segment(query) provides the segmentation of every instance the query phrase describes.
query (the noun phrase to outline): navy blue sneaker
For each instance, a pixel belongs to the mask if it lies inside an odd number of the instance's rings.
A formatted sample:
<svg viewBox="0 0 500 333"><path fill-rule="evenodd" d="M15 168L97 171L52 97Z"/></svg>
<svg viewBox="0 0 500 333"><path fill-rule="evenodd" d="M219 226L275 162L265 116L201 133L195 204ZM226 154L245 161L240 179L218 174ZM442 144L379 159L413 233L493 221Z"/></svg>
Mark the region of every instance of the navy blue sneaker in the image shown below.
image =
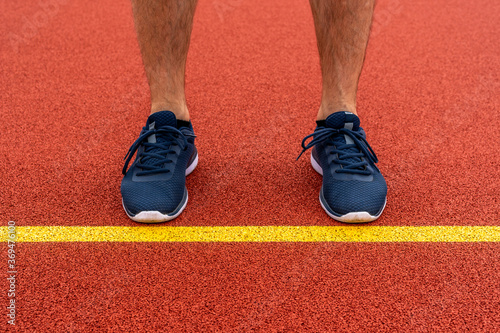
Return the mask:
<svg viewBox="0 0 500 333"><path fill-rule="evenodd" d="M168 221L177 217L185 209L188 199L188 194L185 184L185 178L196 168L198 161L198 156L194 141L195 137L191 123L178 121L172 111L161 111L150 115L145 126L142 130L138 139L133 143L128 152L123 170L124 177L121 184L122 203L127 215L136 222L153 223ZM135 152L137 152L135 160L127 172L127 167Z"/></svg>
<svg viewBox="0 0 500 333"><path fill-rule="evenodd" d="M379 217L384 209L386 204L387 186L384 178L375 164L378 160L374 152L366 140L366 134L360 126L360 119L353 113L341 111L330 115L325 121L318 121L314 133L305 137L302 142L302 151L299 157L308 149L312 147L311 162L314 169L323 176L323 183L319 197L321 205L328 215L337 221L349 223L360 223L373 221ZM306 141L312 137L313 138L306 146Z"/></svg>

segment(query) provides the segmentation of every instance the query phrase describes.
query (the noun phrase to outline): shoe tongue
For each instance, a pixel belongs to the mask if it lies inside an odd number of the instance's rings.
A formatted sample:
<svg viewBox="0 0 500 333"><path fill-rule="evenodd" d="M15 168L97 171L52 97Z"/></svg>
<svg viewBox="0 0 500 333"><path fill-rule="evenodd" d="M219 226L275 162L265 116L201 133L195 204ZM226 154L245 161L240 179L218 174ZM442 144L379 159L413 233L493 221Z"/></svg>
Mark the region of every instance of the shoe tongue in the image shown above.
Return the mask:
<svg viewBox="0 0 500 333"><path fill-rule="evenodd" d="M339 111L341 112L336 112L327 117L325 122L327 127L337 129L346 128L354 131L358 130L360 125L360 121L358 117L354 114L350 112L344 111Z"/></svg>
<svg viewBox="0 0 500 333"><path fill-rule="evenodd" d="M165 126L168 126L176 128L177 126L177 122L176 117L174 113L170 111L159 111L161 112L156 112L150 115L148 118L146 126L151 130L154 129L158 129ZM171 142L170 138L160 135L152 134L146 139L150 143L162 143ZM142 161L143 164L148 165L153 165L161 161L156 158L151 157ZM152 148L150 147L145 150L150 153L157 150L157 148Z"/></svg>
<svg viewBox="0 0 500 333"><path fill-rule="evenodd" d="M177 126L177 122L176 117L174 113L170 111L159 111L161 112L156 112L150 115L147 122L147 126L149 127L153 125L155 129L157 129L164 126L170 126L176 128Z"/></svg>
<svg viewBox="0 0 500 333"><path fill-rule="evenodd" d="M350 112L345 111L341 111L332 114L328 116L325 122L327 128L332 128L337 129L346 128L355 131L359 131L360 122L359 118L354 114ZM334 137L334 142L341 145L346 144L353 144L354 142L351 137L346 134ZM358 163L362 160L358 157L353 157L342 160L347 161L353 163ZM354 147L345 149L345 153L359 153L358 149Z"/></svg>
<svg viewBox="0 0 500 333"><path fill-rule="evenodd" d="M168 126L176 128L177 126L177 122L176 117L174 113L170 111L159 111L161 112L156 112L150 115L147 121L147 126L150 130L154 129L158 129L165 126ZM154 134L153 134L148 137L148 142L153 143L160 142L164 142L165 140L164 138L158 137Z"/></svg>

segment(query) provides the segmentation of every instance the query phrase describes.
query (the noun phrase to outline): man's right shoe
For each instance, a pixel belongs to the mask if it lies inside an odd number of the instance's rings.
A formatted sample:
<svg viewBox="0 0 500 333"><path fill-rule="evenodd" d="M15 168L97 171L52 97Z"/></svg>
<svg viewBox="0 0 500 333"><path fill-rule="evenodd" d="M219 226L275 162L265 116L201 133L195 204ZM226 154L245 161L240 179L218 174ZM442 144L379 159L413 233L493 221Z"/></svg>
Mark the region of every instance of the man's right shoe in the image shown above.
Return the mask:
<svg viewBox="0 0 500 333"><path fill-rule="evenodd" d="M323 176L323 183L319 197L321 205L328 215L338 221L348 223L360 223L373 221L381 215L386 205L387 186L383 176L375 165L378 161L374 152L366 140L366 134L360 126L360 119L353 113L341 111L332 114L323 121L318 121L314 133L305 137L302 143L303 152L312 147L311 160L313 168ZM306 140L312 137L313 139L306 146Z"/></svg>
<svg viewBox="0 0 500 333"><path fill-rule="evenodd" d="M173 112L169 111L161 111L150 115L145 126L142 130L139 137L130 147L123 170L124 177L121 184L122 203L126 213L133 221L145 223L155 223L168 221L177 217L185 209L188 199L188 194L184 179L196 168L198 161L198 154L194 143L195 137L191 123L177 120ZM130 160L137 151L135 160L127 171Z"/></svg>

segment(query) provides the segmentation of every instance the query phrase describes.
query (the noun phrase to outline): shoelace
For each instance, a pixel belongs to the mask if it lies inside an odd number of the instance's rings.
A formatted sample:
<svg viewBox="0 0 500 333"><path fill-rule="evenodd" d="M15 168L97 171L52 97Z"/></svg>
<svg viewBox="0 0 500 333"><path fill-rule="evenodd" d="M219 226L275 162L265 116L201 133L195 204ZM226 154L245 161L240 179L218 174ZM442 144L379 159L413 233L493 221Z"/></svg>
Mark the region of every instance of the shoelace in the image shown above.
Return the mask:
<svg viewBox="0 0 500 333"><path fill-rule="evenodd" d="M168 169L163 168L163 164L174 162L168 158L168 154L176 152L169 147L172 145L179 145L183 151L188 144L186 136L196 136L184 133L173 127L167 126L158 129L154 129L150 130L146 127L143 128L144 133L140 135L138 139L133 143L124 159L126 160L122 172L124 174L126 173L128 165L134 154L142 144L145 148L136 166L144 171L137 172L137 176L158 173L169 173ZM147 142L147 138L155 133L158 139L161 135L162 141L154 143ZM145 164L149 161L149 164Z"/></svg>
<svg viewBox="0 0 500 333"><path fill-rule="evenodd" d="M343 166L335 171L338 173L348 173L368 175L372 173L366 168L368 164L367 160L372 163L377 163L378 159L375 153L366 140L360 133L344 128L339 129L327 128L320 128L304 138L301 145L303 149L297 159L298 160L304 152L318 144L322 143L331 138L334 138L344 134L350 137L354 143L352 144L345 144L336 145L336 149L332 150L329 154L337 154L337 158L333 161ZM314 138L306 145L305 143L310 137Z"/></svg>

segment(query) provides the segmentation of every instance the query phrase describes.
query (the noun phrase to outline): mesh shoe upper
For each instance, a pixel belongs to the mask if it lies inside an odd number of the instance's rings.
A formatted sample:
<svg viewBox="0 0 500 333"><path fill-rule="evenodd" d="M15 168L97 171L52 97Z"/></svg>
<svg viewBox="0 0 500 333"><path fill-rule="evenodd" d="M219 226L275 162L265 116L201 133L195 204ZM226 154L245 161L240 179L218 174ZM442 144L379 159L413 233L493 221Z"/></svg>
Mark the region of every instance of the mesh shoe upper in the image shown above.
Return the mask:
<svg viewBox="0 0 500 333"><path fill-rule="evenodd" d="M359 117L349 112L336 112L328 117L324 122L319 122L315 132L305 138L302 144L304 153L305 149L313 148L312 156L321 168L323 172L323 185L320 193L320 197L326 209L334 215L341 216L353 212L367 212L372 215L378 215L384 207L386 198L387 190L386 182L375 164L378 160L375 154L367 142L365 133L360 126ZM305 145L306 141L312 137L312 141Z"/></svg>
<svg viewBox="0 0 500 333"><path fill-rule="evenodd" d="M168 110L151 114L139 137L129 150L123 171L125 175L121 184L121 190L124 206L130 216L143 211L157 211L163 214L169 214L175 212L186 196L185 182L186 170L197 153L194 144L194 135L192 126L177 128L177 121L174 114ZM135 160L127 172L127 167L135 151L137 152Z"/></svg>

